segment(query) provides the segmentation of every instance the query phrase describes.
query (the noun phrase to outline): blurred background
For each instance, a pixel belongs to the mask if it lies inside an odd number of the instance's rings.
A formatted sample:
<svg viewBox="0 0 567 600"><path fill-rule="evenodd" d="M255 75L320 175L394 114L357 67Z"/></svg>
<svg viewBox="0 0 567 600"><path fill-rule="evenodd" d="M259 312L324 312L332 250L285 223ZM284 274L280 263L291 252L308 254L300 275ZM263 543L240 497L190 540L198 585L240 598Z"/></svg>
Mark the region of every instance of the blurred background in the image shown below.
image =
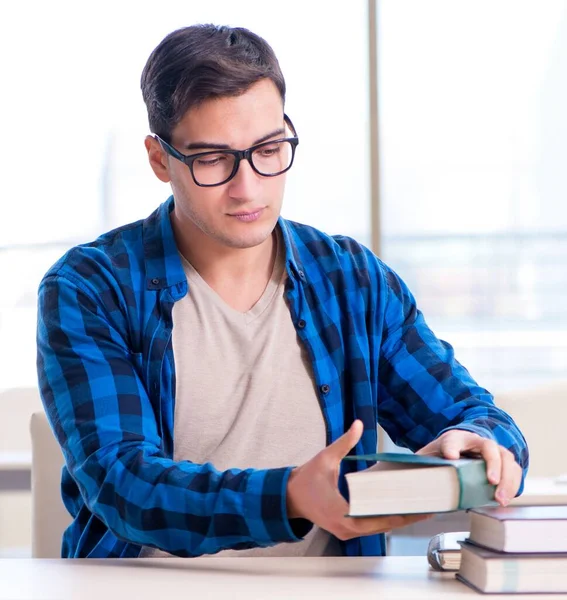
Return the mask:
<svg viewBox="0 0 567 600"><path fill-rule="evenodd" d="M289 175L283 215L327 231L352 236L370 247L407 282L432 329L455 347L456 355L478 381L497 396L563 383L567 369L567 82L567 0L309 0L271 4L254 0L203 2L69 2L51 0L0 5L0 57L2 126L0 200L0 556L25 556L30 554L30 496L26 463L29 450L28 415L39 406L36 396L14 402L13 389L36 387L35 354L36 294L41 275L70 246L91 240L106 230L149 215L171 192L151 173L142 141L149 130L138 81L148 55L168 32L186 25L207 22L247 27L267 39L279 58L288 86L286 108L301 138L295 165ZM531 417L545 430L551 412L534 396Z"/></svg>

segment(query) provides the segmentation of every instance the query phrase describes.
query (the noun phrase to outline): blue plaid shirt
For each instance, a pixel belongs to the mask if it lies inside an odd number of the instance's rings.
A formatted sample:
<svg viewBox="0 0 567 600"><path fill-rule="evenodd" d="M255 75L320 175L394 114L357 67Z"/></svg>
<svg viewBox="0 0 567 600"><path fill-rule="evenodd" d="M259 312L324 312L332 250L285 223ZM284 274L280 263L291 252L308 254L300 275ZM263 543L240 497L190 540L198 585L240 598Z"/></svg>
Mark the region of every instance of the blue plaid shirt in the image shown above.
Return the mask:
<svg viewBox="0 0 567 600"><path fill-rule="evenodd" d="M67 461L62 473L62 499L74 519L62 538L63 557L137 557L143 544L185 557L214 553L227 548L261 547L298 540L311 526L302 520L287 520L286 487L291 467L263 470L218 470L212 465L173 461L175 373L172 345L172 306L189 291L169 220L174 201L172 197L146 219L109 232L93 242L73 248L48 271L40 285L37 341L39 387L50 423ZM455 359L452 348L432 334L403 280L367 249L348 237L326 235L313 228L279 218L284 241L287 273L286 294L297 333L309 351L329 444L342 435L356 417L364 422L364 433L354 452L361 455L376 452L378 422L397 443L416 451L449 428L467 429L494 440L511 450L526 473L528 461L526 442L511 417L494 406L492 395L478 385ZM385 554L383 534L340 542L345 556ZM343 461L342 471L367 468L363 461ZM346 494L344 478L340 477L340 489Z"/></svg>

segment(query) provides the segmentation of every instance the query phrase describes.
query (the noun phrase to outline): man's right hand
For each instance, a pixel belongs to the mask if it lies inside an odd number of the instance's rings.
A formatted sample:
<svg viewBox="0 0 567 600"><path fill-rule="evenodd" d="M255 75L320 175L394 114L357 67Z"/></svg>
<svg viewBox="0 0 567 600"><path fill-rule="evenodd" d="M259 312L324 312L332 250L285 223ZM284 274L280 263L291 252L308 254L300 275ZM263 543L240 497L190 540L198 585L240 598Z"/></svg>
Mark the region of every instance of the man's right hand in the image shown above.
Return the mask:
<svg viewBox="0 0 567 600"><path fill-rule="evenodd" d="M308 520L342 540L385 532L429 518L431 515L414 515L354 518L345 516L349 509L348 504L338 489L338 480L341 461L358 442L362 434L362 421L356 420L346 433L303 465L294 469L289 477L287 489L287 506L288 518L303 518Z"/></svg>

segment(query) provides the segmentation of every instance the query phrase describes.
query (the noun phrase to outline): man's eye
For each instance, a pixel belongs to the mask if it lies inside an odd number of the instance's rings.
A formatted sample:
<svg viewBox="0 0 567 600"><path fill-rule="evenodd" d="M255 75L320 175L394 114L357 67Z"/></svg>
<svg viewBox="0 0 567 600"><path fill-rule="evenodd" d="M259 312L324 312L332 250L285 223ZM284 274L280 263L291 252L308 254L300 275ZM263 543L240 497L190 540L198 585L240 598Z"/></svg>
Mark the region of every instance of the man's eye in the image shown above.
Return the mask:
<svg viewBox="0 0 567 600"><path fill-rule="evenodd" d="M263 157L270 157L280 152L281 147L278 145L276 146L265 147L260 150L260 155Z"/></svg>
<svg viewBox="0 0 567 600"><path fill-rule="evenodd" d="M221 155L222 156L204 157L202 158L197 160L198 165L201 166L215 166L222 162L222 161L226 161L226 157Z"/></svg>

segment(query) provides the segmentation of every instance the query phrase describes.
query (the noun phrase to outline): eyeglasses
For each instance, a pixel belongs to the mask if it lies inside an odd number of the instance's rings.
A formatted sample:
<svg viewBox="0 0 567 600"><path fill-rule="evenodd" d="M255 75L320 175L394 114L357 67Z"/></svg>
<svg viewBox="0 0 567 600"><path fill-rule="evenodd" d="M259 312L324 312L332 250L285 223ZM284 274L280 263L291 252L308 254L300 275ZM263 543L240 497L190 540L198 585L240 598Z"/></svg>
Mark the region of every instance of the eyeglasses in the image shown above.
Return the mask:
<svg viewBox="0 0 567 600"><path fill-rule="evenodd" d="M187 155L182 154L158 135L154 136L164 150L170 155L184 163L189 167L195 184L201 187L211 187L225 184L236 175L241 160L246 159L254 171L258 174L265 177L274 177L282 174L289 170L293 164L296 148L299 142L295 129L289 117L285 114L283 119L295 136L261 143L244 150L216 150Z"/></svg>

